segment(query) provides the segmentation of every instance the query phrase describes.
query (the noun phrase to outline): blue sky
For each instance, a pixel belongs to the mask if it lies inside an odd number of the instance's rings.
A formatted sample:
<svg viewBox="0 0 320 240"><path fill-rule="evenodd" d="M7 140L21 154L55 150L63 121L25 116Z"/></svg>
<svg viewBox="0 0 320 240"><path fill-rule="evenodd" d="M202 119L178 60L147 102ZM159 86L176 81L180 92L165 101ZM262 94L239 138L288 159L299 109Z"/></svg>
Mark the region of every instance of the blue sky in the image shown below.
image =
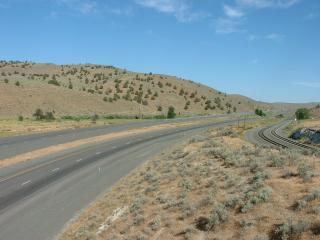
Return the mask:
<svg viewBox="0 0 320 240"><path fill-rule="evenodd" d="M298 102L320 101L320 0L104 0L0 0L0 60L28 60L38 62L63 63L94 63L112 65L135 71L161 73L179 76L199 82L229 93L239 93L259 100L273 102L279 101Z"/></svg>

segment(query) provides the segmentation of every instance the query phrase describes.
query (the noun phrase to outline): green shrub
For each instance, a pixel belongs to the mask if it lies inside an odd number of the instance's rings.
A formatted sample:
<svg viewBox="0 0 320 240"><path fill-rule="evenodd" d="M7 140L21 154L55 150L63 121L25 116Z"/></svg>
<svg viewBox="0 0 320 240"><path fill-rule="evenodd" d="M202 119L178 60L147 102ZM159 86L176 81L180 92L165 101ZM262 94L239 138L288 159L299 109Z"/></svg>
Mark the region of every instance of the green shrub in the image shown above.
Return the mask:
<svg viewBox="0 0 320 240"><path fill-rule="evenodd" d="M175 108L172 106L170 106L168 110L167 117L168 119L172 119L176 117Z"/></svg>
<svg viewBox="0 0 320 240"><path fill-rule="evenodd" d="M255 114L262 117L263 117L267 115L260 109L255 109Z"/></svg>
<svg viewBox="0 0 320 240"><path fill-rule="evenodd" d="M93 116L92 114L91 121L94 122L95 122L99 119L99 115L95 114Z"/></svg>
<svg viewBox="0 0 320 240"><path fill-rule="evenodd" d="M55 118L52 112L46 112L45 116L43 117L47 120L54 120Z"/></svg>
<svg viewBox="0 0 320 240"><path fill-rule="evenodd" d="M51 79L53 80L49 80L48 83L49 84L55 85L56 86L60 86L60 83L55 79Z"/></svg>
<svg viewBox="0 0 320 240"><path fill-rule="evenodd" d="M18 117L18 121L23 121L24 119L22 115L19 115Z"/></svg>
<svg viewBox="0 0 320 240"><path fill-rule="evenodd" d="M36 109L35 113L33 115L36 119L37 120L42 120L46 117L45 116L43 112L39 107L38 109Z"/></svg>
<svg viewBox="0 0 320 240"><path fill-rule="evenodd" d="M298 120L309 119L310 117L310 110L305 108L299 108L301 109L297 109L297 111L295 113L296 117Z"/></svg>

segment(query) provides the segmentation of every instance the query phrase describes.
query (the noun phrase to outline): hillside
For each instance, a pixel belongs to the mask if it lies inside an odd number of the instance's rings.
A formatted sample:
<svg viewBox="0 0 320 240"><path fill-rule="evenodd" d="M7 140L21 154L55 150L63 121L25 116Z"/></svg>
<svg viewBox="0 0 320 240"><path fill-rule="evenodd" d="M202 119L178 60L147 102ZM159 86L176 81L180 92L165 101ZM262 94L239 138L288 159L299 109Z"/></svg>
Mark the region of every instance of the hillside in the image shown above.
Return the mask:
<svg viewBox="0 0 320 240"><path fill-rule="evenodd" d="M311 109L312 116L315 118L320 118L320 105L318 104L317 106Z"/></svg>
<svg viewBox="0 0 320 240"><path fill-rule="evenodd" d="M194 82L171 76L148 73L138 73L116 68L111 66L93 65L89 64L83 65L67 65L39 64L27 62L0 61L0 118L15 117L21 115L29 117L34 113L35 109L40 108L46 111L53 111L56 116L68 115L103 114L138 115L140 110L144 115L157 115L164 114L170 105L176 107L176 112L183 115L252 111L256 106L270 108L267 104L259 103L246 97L238 95L228 95L219 91Z"/></svg>

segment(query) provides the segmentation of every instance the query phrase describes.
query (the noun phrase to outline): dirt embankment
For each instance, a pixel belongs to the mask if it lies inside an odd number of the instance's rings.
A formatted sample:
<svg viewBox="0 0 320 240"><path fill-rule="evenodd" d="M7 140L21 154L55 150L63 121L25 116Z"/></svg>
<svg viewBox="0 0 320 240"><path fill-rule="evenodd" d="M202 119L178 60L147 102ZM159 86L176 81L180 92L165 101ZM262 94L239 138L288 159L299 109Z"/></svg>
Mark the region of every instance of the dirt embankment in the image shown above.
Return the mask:
<svg viewBox="0 0 320 240"><path fill-rule="evenodd" d="M289 239L299 239L303 240L320 238L320 193L319 182L320 159L297 152L286 150L272 150L253 146L240 139L235 132L211 130L203 134L195 136L188 141L178 145L149 161L119 182L101 198L82 213L60 236L60 240L111 239L193 239L198 240L213 239L270 240Z"/></svg>

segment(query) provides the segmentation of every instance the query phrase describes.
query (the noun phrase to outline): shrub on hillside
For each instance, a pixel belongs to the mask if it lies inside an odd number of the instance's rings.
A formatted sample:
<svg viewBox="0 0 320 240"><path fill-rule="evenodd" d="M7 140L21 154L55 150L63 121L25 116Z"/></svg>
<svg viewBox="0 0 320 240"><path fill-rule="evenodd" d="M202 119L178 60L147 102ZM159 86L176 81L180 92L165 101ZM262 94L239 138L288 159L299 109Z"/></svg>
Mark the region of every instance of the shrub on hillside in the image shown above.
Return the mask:
<svg viewBox="0 0 320 240"><path fill-rule="evenodd" d="M51 79L53 80L49 80L48 83L49 84L55 85L56 86L60 86L60 83L55 79Z"/></svg>
<svg viewBox="0 0 320 240"><path fill-rule="evenodd" d="M52 112L46 112L45 117L44 115L45 120L54 120L55 118Z"/></svg>
<svg viewBox="0 0 320 240"><path fill-rule="evenodd" d="M172 106L170 106L168 110L167 117L169 119L175 118L176 117L175 108Z"/></svg>
<svg viewBox="0 0 320 240"><path fill-rule="evenodd" d="M36 109L35 113L33 115L36 119L37 120L43 120L45 116L44 115L43 111L39 108L37 109Z"/></svg>
<svg viewBox="0 0 320 240"><path fill-rule="evenodd" d="M260 109L255 109L255 114L262 117L267 115Z"/></svg>
<svg viewBox="0 0 320 240"><path fill-rule="evenodd" d="M53 112L46 112L44 115L44 112L39 108L38 108L33 115L36 119L37 120L54 120L55 118L53 114Z"/></svg>
<svg viewBox="0 0 320 240"><path fill-rule="evenodd" d="M305 119L309 119L310 117L310 110L305 108L299 108L301 109L297 109L297 111L295 113L297 119L300 120Z"/></svg>

